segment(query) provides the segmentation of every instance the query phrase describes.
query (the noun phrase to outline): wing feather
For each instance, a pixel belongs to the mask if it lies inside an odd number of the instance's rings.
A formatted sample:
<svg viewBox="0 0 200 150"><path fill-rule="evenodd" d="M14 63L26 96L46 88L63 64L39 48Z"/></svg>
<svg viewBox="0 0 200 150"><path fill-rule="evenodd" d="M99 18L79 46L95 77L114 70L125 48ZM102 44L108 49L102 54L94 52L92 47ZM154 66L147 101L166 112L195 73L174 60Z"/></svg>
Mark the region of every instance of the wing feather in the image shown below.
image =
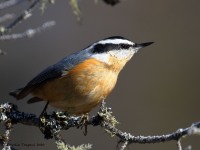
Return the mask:
<svg viewBox="0 0 200 150"><path fill-rule="evenodd" d="M61 77L68 71L75 66L81 62L87 59L90 55L90 54L87 49L80 51L66 57L57 63L51 66L50 66L43 71L34 78L23 88L21 88L17 90L10 92L9 94L19 100L25 97L32 92L32 90L44 83L50 80Z"/></svg>

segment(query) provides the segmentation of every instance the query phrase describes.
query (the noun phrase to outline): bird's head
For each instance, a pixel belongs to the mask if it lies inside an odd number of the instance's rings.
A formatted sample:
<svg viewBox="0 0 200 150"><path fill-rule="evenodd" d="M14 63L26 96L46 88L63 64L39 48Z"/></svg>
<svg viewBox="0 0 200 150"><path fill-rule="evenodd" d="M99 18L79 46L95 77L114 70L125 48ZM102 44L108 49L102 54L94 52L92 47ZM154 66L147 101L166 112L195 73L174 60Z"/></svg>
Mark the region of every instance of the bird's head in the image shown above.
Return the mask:
<svg viewBox="0 0 200 150"><path fill-rule="evenodd" d="M131 41L123 37L117 36L113 36L99 41L93 44L89 47L92 54L92 57L109 65L119 65L119 68L122 68L133 56L138 50L142 48L152 44L154 42L150 42L138 44ZM120 71L122 69L118 70Z"/></svg>

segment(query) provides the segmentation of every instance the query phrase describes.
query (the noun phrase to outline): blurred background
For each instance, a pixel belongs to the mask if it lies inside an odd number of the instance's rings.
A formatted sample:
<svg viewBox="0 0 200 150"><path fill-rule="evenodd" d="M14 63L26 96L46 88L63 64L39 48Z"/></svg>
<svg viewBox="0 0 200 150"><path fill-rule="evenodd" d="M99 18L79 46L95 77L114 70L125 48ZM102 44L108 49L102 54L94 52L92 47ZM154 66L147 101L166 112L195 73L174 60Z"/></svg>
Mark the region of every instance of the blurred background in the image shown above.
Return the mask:
<svg viewBox="0 0 200 150"><path fill-rule="evenodd" d="M184 0L153 0L149 1L143 0L125 0L113 7L106 4L100 1L97 4L93 1L79 1L81 12L81 23L77 22L70 6L66 0L61 0L52 5L48 6L43 15L39 9L33 12L33 16L16 27L13 32L22 32L29 28L34 28L39 26L44 22L50 20L56 20L56 26L49 30L31 38L9 41L0 41L0 48L9 54L0 57L0 98L1 102L11 102L17 104L21 111L34 113L39 115L45 104L43 102L30 105L26 103L27 98L21 101L17 101L8 95L8 92L14 89L22 87L36 75L46 67L56 62L67 55L79 50L98 40L111 36L118 35L123 36L135 42L145 42L154 41L154 44L139 51L127 65L121 73L116 87L110 96L106 100L108 106L112 107L114 114L120 123L117 127L123 131L129 132L135 135L158 135L170 133L178 129L190 126L193 122L200 121L200 13L200 1L196 0L192 0L188 1ZM76 145L91 143L94 150L100 150L105 149L109 150L116 149L118 138L112 138L106 134L104 130L99 127L89 127L87 136L83 136L83 132L79 129L71 129L67 131L63 131L62 135L66 142L72 145ZM37 149L52 150L57 148L53 140L45 140L42 134L38 128L21 125L15 125L11 136L11 143L20 145L15 148L22 149L28 149L32 150ZM131 144L128 149L141 150L177 150L176 142L167 142L159 144ZM183 148L192 144L192 150L200 150L200 136L191 136L182 140ZM18 13L27 8L30 3L28 2L0 12L2 14L9 12ZM42 146L33 146L27 147L22 144L42 144ZM97 107L93 112L99 111ZM49 108L49 113L53 110Z"/></svg>

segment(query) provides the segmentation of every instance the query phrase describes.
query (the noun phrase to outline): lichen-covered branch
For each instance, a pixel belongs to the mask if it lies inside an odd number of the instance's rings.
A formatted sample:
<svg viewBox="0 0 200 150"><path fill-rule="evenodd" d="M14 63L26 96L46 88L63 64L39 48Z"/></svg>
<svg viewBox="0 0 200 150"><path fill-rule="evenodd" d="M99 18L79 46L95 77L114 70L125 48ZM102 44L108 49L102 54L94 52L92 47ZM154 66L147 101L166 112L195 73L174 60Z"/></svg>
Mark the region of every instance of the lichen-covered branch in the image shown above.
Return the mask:
<svg viewBox="0 0 200 150"><path fill-rule="evenodd" d="M171 140L177 141L178 147L179 150L182 149L180 141L182 137L200 133L200 122L194 123L189 127L183 129L179 129L172 133L164 135L148 136L135 136L129 133L124 132L120 130L115 127L117 123L116 119L112 114L111 109L106 107L104 102L103 102L98 113L94 116L90 117L85 117L85 115L81 116L70 116L65 112L54 112L50 115L46 114L40 118L35 116L37 115L20 112L15 105L9 103L1 104L0 107L0 122L5 122L9 120L12 125L19 123L32 126L39 127L43 134L46 139L53 138L55 139L58 149L64 145L65 147L68 146L61 138L60 133L61 130L66 130L73 127L83 128L89 125L96 126L100 126L105 129L105 130L109 135L119 137L119 143L122 143L121 150L124 150L129 144L136 143L142 144L151 143L158 143L162 142L173 141ZM0 139L1 143L6 143L1 137Z"/></svg>

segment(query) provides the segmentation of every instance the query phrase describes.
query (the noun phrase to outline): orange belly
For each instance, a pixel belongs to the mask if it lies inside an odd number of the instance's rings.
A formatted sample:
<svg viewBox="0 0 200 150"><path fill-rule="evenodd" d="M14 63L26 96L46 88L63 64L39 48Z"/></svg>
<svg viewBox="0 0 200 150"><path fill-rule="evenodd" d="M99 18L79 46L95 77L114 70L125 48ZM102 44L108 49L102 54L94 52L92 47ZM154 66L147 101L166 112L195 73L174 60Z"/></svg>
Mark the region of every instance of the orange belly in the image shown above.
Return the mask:
<svg viewBox="0 0 200 150"><path fill-rule="evenodd" d="M49 81L43 84L32 92L33 95L49 102L53 106L68 112L72 114L80 114L89 112L92 108L99 104L101 101L105 99L115 86L117 80L118 74L110 69L110 68L103 63L95 60L96 59L89 59L81 63L72 69L63 76L59 78Z"/></svg>

